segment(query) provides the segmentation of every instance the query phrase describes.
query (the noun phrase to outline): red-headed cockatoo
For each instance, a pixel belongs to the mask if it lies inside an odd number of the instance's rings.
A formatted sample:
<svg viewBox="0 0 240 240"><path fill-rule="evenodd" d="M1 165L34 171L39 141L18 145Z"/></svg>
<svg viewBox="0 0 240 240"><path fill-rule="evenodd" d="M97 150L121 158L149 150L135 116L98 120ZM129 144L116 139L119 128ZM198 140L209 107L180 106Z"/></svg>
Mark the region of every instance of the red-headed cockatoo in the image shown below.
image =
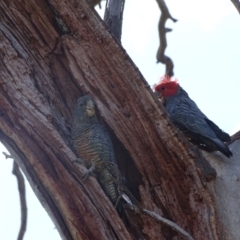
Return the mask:
<svg viewBox="0 0 240 240"><path fill-rule="evenodd" d="M161 79L159 83L154 86L154 90L162 96L164 105L167 112L171 120L175 126L179 128L192 143L197 144L201 148L207 151L219 151L228 157L232 156L232 153L228 147L223 143L231 140L230 135L223 131L205 115L201 111L193 100L189 98L187 93L179 84L176 80L172 79L166 76Z"/></svg>

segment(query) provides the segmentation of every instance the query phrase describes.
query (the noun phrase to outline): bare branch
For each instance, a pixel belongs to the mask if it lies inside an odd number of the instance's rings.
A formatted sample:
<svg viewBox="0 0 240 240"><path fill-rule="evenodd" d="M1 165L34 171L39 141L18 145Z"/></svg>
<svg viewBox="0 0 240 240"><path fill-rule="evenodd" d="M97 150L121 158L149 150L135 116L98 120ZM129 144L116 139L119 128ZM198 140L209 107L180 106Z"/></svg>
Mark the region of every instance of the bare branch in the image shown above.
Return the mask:
<svg viewBox="0 0 240 240"><path fill-rule="evenodd" d="M26 231L27 219L27 212L26 195L24 178L19 168L18 164L14 161L13 157L5 152L2 152L6 159L11 158L13 159L13 167L12 174L16 176L18 185L19 194L20 198L21 212L21 224L17 240L22 240Z"/></svg>
<svg viewBox="0 0 240 240"><path fill-rule="evenodd" d="M2 152L6 159L10 158L14 158L13 157L5 152Z"/></svg>
<svg viewBox="0 0 240 240"><path fill-rule="evenodd" d="M128 203L130 204L126 204L125 207L126 208L130 209L139 214L143 214L149 216L159 222L167 226L168 226L177 232L181 234L186 237L186 239L190 240L194 240L189 234L175 223L167 219L162 217L154 212L148 210L143 208L141 209L136 206L137 205L132 204Z"/></svg>
<svg viewBox="0 0 240 240"><path fill-rule="evenodd" d="M170 57L169 57L164 54L167 46L166 33L171 31L171 29L165 27L165 22L166 24L167 19L171 19L174 23L175 21L176 23L177 19L173 18L169 12L164 0L156 0L158 4L162 14L161 14L158 26L159 36L160 41L160 45L157 52L157 63L160 62L166 65L166 67L165 74L169 76L173 76L174 74L173 70L174 66L173 62Z"/></svg>
<svg viewBox="0 0 240 240"><path fill-rule="evenodd" d="M121 42L122 28L123 13L124 9L125 0L107 0L106 5L104 20L110 29L110 30L115 37L119 42Z"/></svg>
<svg viewBox="0 0 240 240"><path fill-rule="evenodd" d="M19 197L20 197L21 213L21 224L17 240L22 240L26 231L27 225L27 206L26 197L25 184L23 176L21 172L17 163L13 160L13 167L12 174L16 176L18 185ZM13 158L12 156L4 152L3 153L6 158Z"/></svg>
<svg viewBox="0 0 240 240"><path fill-rule="evenodd" d="M231 0L231 1L239 13L240 15L240 2L237 0Z"/></svg>
<svg viewBox="0 0 240 240"><path fill-rule="evenodd" d="M17 240L22 240L26 231L27 221L27 208L26 199L25 184L23 176L19 168L18 164L14 161L13 162L13 168L12 173L16 176L18 185L19 194L20 198L21 212L21 224Z"/></svg>

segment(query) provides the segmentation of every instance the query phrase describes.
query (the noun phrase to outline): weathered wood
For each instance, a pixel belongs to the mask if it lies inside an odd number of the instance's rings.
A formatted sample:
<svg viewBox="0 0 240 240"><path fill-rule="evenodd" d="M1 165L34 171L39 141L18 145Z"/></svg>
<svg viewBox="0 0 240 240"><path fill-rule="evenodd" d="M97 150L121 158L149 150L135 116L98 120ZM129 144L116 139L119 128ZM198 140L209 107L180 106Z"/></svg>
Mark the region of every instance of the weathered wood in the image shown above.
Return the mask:
<svg viewBox="0 0 240 240"><path fill-rule="evenodd" d="M139 188L141 204L146 208L154 211L175 222L196 239L221 239L219 226L212 192L206 186L206 172L214 173L209 164L204 171L202 162L204 160L199 152L194 150L172 125L159 102L154 98L149 86L126 53L108 31L94 10L86 1L72 0L68 1L56 0L35 0L21 1L5 0L0 2L0 93L0 120L1 138L5 145L18 156L17 161L29 180L33 189L53 219L63 239L130 239L131 237L110 202L104 194L96 180L91 177L85 185L81 178L85 169L81 166L75 166L71 162L75 157L71 149L69 123L71 123L71 111L76 100L80 95L88 94L92 95L98 107L100 117L106 122L115 143L120 141L128 160L125 165L119 162L130 183L136 184L133 188ZM142 216L143 232L146 239L164 239L164 235L173 234L148 217ZM128 169L135 169L131 173Z"/></svg>
<svg viewBox="0 0 240 240"><path fill-rule="evenodd" d="M229 159L224 156L218 152L213 154L205 154L206 158L217 171L217 176L216 180L212 182L207 184L209 189L213 192L214 196L214 200L216 207L216 211L221 224L221 231L222 239L227 240L238 240L240 235L239 223L240 213L240 201L239 203L240 195L240 140L238 139L228 145L234 155Z"/></svg>
<svg viewBox="0 0 240 240"><path fill-rule="evenodd" d="M21 159L18 163L31 183L34 191L44 199L43 205L47 208L50 215L54 217L54 221L63 239L130 239L129 235L109 200L101 190L96 180L90 179L85 185L82 181L83 167L76 168L70 161L76 158L67 145L68 141L69 131L65 124L64 119L71 119L71 112L74 101L81 93L73 81L69 80L70 76L64 65L57 59L62 58L52 53L59 36L53 26L54 22L54 17L50 9L44 1L30 1L26 2L2 1L0 5L1 17L0 49L1 55L0 67L1 71L1 94L0 98L1 114L0 127L2 131L2 139L10 145ZM58 81L56 71L62 80Z"/></svg>

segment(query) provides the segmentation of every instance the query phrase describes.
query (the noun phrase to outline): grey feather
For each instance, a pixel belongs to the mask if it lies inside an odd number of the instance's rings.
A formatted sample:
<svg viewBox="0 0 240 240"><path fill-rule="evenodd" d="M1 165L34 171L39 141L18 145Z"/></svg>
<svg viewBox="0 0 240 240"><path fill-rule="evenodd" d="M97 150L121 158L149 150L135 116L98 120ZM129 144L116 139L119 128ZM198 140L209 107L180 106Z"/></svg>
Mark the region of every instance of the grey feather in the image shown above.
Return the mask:
<svg viewBox="0 0 240 240"><path fill-rule="evenodd" d="M103 126L99 122L95 113L94 104L93 99L89 96L85 96L78 99L73 112L73 117L72 138L73 146L78 157L79 157L85 161L86 165L89 169L86 175L86 179L91 171L96 175L98 180L104 191L114 205L119 197L117 187L113 180L114 174L107 168L105 163L110 162L116 164L116 160L114 151L112 143L110 138L107 132Z"/></svg>
<svg viewBox="0 0 240 240"><path fill-rule="evenodd" d="M168 114L172 122L181 130L182 130L187 137L193 138L193 142L198 143L203 145L207 143L210 139L212 145L215 145L216 149L217 149L221 152L228 157L232 156L232 154L228 147L221 141L230 139L229 135L221 130L217 125L207 118L198 107L195 102L191 100L186 92L179 86L178 93L172 96L167 97L165 100L165 107Z"/></svg>

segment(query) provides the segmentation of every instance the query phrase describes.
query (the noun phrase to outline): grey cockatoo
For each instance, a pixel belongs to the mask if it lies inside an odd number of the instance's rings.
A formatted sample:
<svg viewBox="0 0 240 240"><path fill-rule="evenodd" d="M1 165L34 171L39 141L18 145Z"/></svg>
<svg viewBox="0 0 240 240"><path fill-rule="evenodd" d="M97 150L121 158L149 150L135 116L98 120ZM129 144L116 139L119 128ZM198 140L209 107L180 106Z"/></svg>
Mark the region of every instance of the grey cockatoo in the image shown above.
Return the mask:
<svg viewBox="0 0 240 240"><path fill-rule="evenodd" d="M217 150L224 154L224 155L228 157L232 156L232 153L228 147L223 143L231 140L230 135L223 131L205 115L201 111L193 100L189 97L187 93L179 84L176 80L171 79L166 75L159 83L154 86L154 90L162 96L164 105L167 112L171 120L185 135L192 143L197 144L201 148L207 151L213 151Z"/></svg>

